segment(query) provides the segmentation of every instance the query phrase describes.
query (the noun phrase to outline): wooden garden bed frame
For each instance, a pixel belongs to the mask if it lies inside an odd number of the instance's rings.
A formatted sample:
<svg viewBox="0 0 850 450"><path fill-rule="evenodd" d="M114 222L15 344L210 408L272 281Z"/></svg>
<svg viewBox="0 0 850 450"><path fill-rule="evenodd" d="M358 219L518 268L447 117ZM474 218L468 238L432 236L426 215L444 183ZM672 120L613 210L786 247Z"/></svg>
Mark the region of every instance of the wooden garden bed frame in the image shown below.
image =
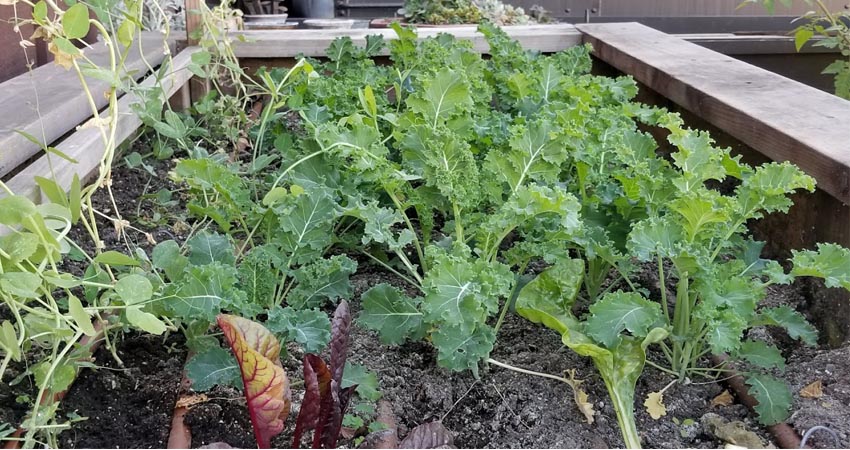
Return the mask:
<svg viewBox="0 0 850 450"><path fill-rule="evenodd" d="M666 102L697 118L698 126L708 124L740 143L753 160L792 161L816 179L819 187L815 194L795 196L797 205L767 231L784 251L812 246L816 242L833 242L850 247L850 144L850 102L706 48L714 47L736 55L754 51L780 54L792 50L793 39L783 36L696 35L687 37L669 35L636 23L612 23L607 24L511 26L504 30L527 48L551 53L583 43L591 44L600 63L632 76L661 103ZM233 32L243 38L235 42L235 54L247 67L291 65L297 55L320 57L335 37L348 36L357 44L363 44L368 34L383 34L387 40L396 37L392 30L363 29L359 30L294 30ZM94 130L82 129L55 146L81 162L75 165L53 157L54 171L65 187L75 173L84 176L92 173L103 150ZM49 176L47 160L42 157L7 182L12 189L37 200L40 192L31 179L34 175ZM832 295L828 308L841 341L850 333L850 304L845 293ZM419 29L421 39L442 32L473 41L474 48L483 53L489 51L486 42L473 26ZM186 69L193 47L174 58L172 76L167 87L169 96L185 88L191 76ZM121 99L122 117L120 140L129 137L141 124L128 108L135 100L131 95ZM52 140L73 129L82 120L57 116L52 118L61 125L46 136ZM21 162L29 158L33 149L6 157L11 161ZM0 114L0 129L9 127L7 114ZM15 111L21 106L0 103L6 110ZM7 95L5 83L0 86L0 99ZM42 118L35 130L40 130L48 118ZM189 18L190 29L197 22Z"/></svg>

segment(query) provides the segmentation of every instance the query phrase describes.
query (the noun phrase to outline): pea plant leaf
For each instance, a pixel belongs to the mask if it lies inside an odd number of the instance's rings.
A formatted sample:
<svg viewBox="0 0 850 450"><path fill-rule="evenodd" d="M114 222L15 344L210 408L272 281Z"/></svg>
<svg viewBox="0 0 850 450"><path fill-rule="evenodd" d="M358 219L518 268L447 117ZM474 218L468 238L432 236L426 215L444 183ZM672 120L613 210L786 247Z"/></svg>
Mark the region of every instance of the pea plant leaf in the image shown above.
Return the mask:
<svg viewBox="0 0 850 450"><path fill-rule="evenodd" d="M235 316L222 314L217 316L217 322L230 346L239 366L244 386L244 390L258 448L271 448L271 438L283 431L285 421L290 409L291 397L289 382L279 360L280 344L271 332L258 323Z"/></svg>

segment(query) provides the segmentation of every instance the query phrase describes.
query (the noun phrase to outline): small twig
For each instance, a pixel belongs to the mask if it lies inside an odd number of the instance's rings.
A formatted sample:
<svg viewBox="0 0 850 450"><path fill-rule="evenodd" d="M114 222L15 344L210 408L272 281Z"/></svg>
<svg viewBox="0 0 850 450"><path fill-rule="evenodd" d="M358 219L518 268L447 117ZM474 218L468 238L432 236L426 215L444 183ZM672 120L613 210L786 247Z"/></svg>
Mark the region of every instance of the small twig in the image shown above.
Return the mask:
<svg viewBox="0 0 850 450"><path fill-rule="evenodd" d="M448 411L441 416L440 421L442 423L445 419L455 408L466 396L468 396L471 391L477 384L480 380L475 380L469 388L461 397L457 399Z"/></svg>
<svg viewBox="0 0 850 450"><path fill-rule="evenodd" d="M532 428L522 420L521 416L518 415L510 406L503 395L498 389L494 383L491 383L491 385L500 397L502 401L505 406L514 416L518 418L520 423L528 429Z"/></svg>

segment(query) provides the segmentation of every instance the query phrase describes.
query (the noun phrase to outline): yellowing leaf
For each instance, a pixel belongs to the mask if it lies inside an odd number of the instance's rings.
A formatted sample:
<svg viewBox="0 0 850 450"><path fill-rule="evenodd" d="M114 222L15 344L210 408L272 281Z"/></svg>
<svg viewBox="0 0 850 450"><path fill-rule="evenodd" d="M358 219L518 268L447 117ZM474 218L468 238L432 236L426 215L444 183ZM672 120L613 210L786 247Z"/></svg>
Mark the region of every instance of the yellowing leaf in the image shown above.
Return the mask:
<svg viewBox="0 0 850 450"><path fill-rule="evenodd" d="M579 410L585 417L587 424L592 424L594 421L594 414L595 412L592 403L588 402L589 398L586 392L578 386L584 381L575 378L575 369L571 369L567 372L570 380L566 383L573 389L575 403Z"/></svg>
<svg viewBox="0 0 850 450"><path fill-rule="evenodd" d="M822 380L816 380L800 390L800 396L804 398L810 398L817 399L823 397L823 391Z"/></svg>
<svg viewBox="0 0 850 450"><path fill-rule="evenodd" d="M231 315L221 314L217 316L217 323L222 330L240 367L248 408L259 448L270 448L270 439L282 431L290 409L291 397L289 382L279 360L280 344L273 334L261 325L250 320Z"/></svg>
<svg viewBox="0 0 850 450"><path fill-rule="evenodd" d="M730 392L728 390L724 390L724 391L713 399L712 400L710 405L713 407L716 406L728 406L732 404L734 399Z"/></svg>
<svg viewBox="0 0 850 450"><path fill-rule="evenodd" d="M651 392L644 403L647 411L654 420L657 420L666 415L666 407L663 402L663 394L660 392Z"/></svg>

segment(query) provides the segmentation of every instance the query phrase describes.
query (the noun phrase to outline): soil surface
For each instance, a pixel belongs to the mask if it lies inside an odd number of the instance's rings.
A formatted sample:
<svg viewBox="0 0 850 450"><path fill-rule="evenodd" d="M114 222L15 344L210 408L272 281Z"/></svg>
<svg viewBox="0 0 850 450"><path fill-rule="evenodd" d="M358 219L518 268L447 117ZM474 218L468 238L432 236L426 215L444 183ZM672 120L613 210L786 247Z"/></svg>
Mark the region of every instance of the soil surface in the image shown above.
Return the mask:
<svg viewBox="0 0 850 450"><path fill-rule="evenodd" d="M105 346L101 347L95 355L96 369L84 370L75 382L61 405L60 416L68 416L72 413L87 419L74 424L71 430L64 432L60 435L60 445L65 448L164 448L167 443L173 411L186 355L183 335L174 334L165 339L160 336L132 334L122 339L118 345L117 354L125 365L119 366Z"/></svg>

